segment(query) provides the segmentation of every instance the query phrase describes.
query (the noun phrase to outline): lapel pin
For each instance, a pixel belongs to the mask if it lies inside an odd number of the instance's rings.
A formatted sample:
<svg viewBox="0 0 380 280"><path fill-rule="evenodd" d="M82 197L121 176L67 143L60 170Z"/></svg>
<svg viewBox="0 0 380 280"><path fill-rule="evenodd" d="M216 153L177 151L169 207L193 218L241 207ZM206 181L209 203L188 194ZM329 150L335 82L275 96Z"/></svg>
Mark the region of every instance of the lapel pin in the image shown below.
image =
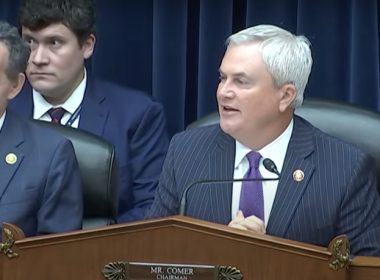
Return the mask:
<svg viewBox="0 0 380 280"><path fill-rule="evenodd" d="M301 182L304 178L304 173L303 171L298 169L299 170L295 170L293 173L293 179L297 182Z"/></svg>
<svg viewBox="0 0 380 280"><path fill-rule="evenodd" d="M17 161L17 157L14 153L10 153L8 155L7 153L5 160L7 161L5 162L11 165L15 164Z"/></svg>

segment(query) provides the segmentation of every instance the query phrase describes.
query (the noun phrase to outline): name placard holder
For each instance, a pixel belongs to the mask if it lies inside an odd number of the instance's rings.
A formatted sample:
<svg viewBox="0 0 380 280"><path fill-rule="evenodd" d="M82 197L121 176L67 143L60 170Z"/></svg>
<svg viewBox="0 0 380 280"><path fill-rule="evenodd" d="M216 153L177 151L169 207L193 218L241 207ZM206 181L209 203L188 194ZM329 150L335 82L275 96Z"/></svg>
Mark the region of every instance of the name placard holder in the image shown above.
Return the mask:
<svg viewBox="0 0 380 280"><path fill-rule="evenodd" d="M112 280L154 280L204 280L240 280L244 277L237 268L230 266L193 265L183 264L173 264L151 263L127 262L118 261L106 264L102 272L106 280Z"/></svg>

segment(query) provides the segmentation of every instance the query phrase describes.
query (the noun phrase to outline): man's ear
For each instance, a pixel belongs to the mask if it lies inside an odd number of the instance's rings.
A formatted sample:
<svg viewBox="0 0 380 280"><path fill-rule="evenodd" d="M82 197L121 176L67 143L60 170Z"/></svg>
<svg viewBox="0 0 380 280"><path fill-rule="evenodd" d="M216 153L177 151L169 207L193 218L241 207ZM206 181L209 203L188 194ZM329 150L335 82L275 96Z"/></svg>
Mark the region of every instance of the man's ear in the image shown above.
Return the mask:
<svg viewBox="0 0 380 280"><path fill-rule="evenodd" d="M19 73L17 76L17 78L11 81L12 86L11 89L11 90L8 95L8 100L10 100L14 98L18 95L22 88L24 84L26 78L24 73Z"/></svg>
<svg viewBox="0 0 380 280"><path fill-rule="evenodd" d="M292 108L292 104L294 101L296 97L297 93L296 87L292 84L285 84L281 89L281 97L279 106L279 110L282 112L286 111L287 110L290 108Z"/></svg>
<svg viewBox="0 0 380 280"><path fill-rule="evenodd" d="M83 41L82 47L83 55L84 59L87 59L91 57L94 51L95 41L96 43L96 38L94 34L90 34L84 42Z"/></svg>

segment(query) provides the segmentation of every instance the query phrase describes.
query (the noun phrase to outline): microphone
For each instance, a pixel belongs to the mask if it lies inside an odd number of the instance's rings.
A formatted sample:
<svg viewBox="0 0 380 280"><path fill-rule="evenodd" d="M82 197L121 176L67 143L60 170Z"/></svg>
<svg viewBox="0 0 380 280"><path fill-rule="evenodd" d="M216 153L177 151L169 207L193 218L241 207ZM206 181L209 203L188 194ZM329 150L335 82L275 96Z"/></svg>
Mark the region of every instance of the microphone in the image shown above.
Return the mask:
<svg viewBox="0 0 380 280"><path fill-rule="evenodd" d="M267 158L266 157L263 161L263 163L264 167L270 172L275 174L279 177L275 178L250 178L230 179L208 180L207 179L203 180L200 180L190 183L184 190L181 197L179 215L185 216L186 211L187 195L189 190L194 186L200 184L208 184L229 183L239 182L266 181L275 181L280 179L281 175L277 168L275 164L271 159Z"/></svg>
<svg viewBox="0 0 380 280"><path fill-rule="evenodd" d="M278 170L275 164L271 159L267 158L266 157L263 161L263 164L266 169L271 172L276 174L278 176L278 180L279 179L281 175Z"/></svg>

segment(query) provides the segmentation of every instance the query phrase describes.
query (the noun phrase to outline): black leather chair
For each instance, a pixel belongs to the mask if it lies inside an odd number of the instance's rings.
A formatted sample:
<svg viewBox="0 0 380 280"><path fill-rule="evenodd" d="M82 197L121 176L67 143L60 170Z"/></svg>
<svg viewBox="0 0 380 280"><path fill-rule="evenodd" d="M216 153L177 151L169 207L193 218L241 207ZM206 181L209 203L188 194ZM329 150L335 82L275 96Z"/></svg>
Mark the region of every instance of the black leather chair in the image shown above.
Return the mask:
<svg viewBox="0 0 380 280"><path fill-rule="evenodd" d="M68 139L72 142L78 162L83 183L84 210L83 223L83 229L96 228L116 223L118 205L117 188L117 171L114 146L110 143L101 137L93 134L89 132L48 122L35 120L36 124L46 127L64 135Z"/></svg>
<svg viewBox="0 0 380 280"><path fill-rule="evenodd" d="M346 141L357 145L374 157L377 166L378 180L378 189L380 194L380 113L346 103L323 99L315 99L311 98L305 100L303 105L296 109L296 114L304 118L323 131ZM216 111L199 119L188 126L189 128L214 124L219 122L219 116Z"/></svg>

